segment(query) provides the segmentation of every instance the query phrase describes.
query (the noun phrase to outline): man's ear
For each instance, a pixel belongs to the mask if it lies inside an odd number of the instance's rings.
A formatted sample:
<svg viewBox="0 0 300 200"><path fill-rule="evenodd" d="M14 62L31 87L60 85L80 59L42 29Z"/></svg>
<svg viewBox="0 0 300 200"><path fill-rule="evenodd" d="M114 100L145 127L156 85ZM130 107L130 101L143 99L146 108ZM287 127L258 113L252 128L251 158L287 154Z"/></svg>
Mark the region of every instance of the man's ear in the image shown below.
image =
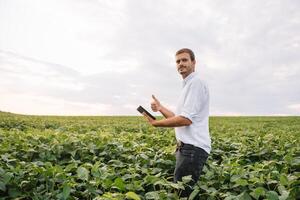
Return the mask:
<svg viewBox="0 0 300 200"><path fill-rule="evenodd" d="M192 61L193 64L195 65L196 64L196 60Z"/></svg>

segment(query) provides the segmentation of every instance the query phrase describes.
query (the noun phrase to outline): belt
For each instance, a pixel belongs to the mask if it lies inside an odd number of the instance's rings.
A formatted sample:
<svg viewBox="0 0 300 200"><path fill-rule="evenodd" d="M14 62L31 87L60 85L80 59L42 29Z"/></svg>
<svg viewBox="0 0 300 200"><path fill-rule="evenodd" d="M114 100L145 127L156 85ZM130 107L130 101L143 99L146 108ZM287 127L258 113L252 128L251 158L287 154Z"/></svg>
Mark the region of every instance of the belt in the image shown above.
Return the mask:
<svg viewBox="0 0 300 200"><path fill-rule="evenodd" d="M188 149L193 149L197 151L198 152L200 152L205 155L208 155L208 153L203 149L199 147L195 146L191 144L187 144L182 142L183 141L177 141L177 144L176 151L181 151L182 148L185 147Z"/></svg>
<svg viewBox="0 0 300 200"><path fill-rule="evenodd" d="M177 149L179 149L185 146L186 147L194 149L197 148L198 149L202 149L191 144L187 144L182 142L183 141L178 140L177 143Z"/></svg>

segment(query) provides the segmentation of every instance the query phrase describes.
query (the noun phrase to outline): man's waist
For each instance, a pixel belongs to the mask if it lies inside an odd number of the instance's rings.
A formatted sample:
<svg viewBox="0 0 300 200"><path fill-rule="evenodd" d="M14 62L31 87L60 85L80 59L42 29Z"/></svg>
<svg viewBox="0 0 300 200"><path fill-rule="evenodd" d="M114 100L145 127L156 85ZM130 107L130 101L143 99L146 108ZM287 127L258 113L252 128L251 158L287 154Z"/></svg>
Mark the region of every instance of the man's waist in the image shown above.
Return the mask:
<svg viewBox="0 0 300 200"><path fill-rule="evenodd" d="M179 149L183 148L192 149L199 149L203 150L203 149L192 144L185 143L179 140L177 142L177 148Z"/></svg>

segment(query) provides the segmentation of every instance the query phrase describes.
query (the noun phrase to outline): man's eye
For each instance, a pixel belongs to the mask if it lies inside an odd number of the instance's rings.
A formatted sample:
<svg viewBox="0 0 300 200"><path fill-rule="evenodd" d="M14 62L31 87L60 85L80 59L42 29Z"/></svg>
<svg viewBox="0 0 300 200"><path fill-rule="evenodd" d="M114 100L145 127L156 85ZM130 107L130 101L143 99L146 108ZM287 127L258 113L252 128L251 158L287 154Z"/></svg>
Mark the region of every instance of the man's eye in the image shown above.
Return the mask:
<svg viewBox="0 0 300 200"><path fill-rule="evenodd" d="M183 62L186 62L188 60L186 59L182 59Z"/></svg>

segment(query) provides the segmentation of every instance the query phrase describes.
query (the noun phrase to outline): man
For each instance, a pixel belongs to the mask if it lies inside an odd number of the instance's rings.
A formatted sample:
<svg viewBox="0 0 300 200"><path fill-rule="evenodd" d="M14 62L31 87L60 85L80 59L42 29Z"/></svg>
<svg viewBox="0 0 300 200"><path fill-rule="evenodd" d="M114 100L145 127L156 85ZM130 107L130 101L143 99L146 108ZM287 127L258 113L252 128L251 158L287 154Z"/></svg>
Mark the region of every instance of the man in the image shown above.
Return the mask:
<svg viewBox="0 0 300 200"><path fill-rule="evenodd" d="M178 104L175 113L163 106L156 97L152 94L153 101L150 106L154 112L158 111L166 118L161 120L153 120L144 113L144 115L153 126L158 127L175 127L176 138L177 142L176 157L176 164L174 174L174 182L181 181L184 176L191 175L193 180L185 190L181 192L181 197L188 197L192 191L192 187L198 180L211 149L211 140L209 134L209 92L205 83L201 81L195 72L195 66L196 62L194 54L192 50L184 48L176 52L176 60L177 70L183 79L183 86L181 95L179 98Z"/></svg>

